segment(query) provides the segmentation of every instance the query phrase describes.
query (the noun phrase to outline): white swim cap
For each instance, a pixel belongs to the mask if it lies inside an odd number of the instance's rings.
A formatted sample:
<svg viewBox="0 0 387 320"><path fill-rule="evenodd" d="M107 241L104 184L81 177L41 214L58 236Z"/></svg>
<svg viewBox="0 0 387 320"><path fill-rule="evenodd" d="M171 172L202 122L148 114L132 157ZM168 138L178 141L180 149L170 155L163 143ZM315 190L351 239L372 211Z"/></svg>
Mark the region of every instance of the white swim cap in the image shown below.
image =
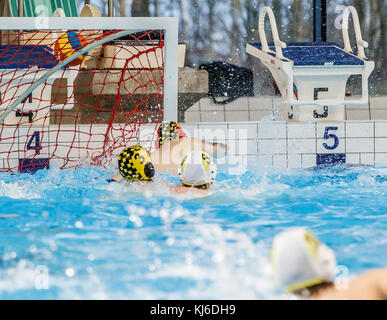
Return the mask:
<svg viewBox="0 0 387 320"><path fill-rule="evenodd" d="M336 271L336 259L333 251L324 244L319 241L314 235L304 228L292 228L276 236L273 242L271 254L271 260L276 276L281 284L285 287L286 290L292 292L326 282L333 282Z"/></svg>
<svg viewBox="0 0 387 320"><path fill-rule="evenodd" d="M211 158L206 152L200 151L193 151L184 157L178 172L179 178L183 185L196 187L211 183L215 180L217 167Z"/></svg>

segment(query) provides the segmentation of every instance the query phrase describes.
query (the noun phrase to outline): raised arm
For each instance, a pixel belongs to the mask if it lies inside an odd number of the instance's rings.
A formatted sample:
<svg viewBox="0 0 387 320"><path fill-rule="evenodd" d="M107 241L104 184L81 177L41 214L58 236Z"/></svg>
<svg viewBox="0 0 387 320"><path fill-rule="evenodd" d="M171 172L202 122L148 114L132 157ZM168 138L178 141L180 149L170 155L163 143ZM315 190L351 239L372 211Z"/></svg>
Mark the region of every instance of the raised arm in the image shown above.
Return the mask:
<svg viewBox="0 0 387 320"><path fill-rule="evenodd" d="M226 144L215 142L211 142L201 141L203 151L207 151L211 153L211 154L215 154L218 155L222 153L225 154L229 150L229 146Z"/></svg>

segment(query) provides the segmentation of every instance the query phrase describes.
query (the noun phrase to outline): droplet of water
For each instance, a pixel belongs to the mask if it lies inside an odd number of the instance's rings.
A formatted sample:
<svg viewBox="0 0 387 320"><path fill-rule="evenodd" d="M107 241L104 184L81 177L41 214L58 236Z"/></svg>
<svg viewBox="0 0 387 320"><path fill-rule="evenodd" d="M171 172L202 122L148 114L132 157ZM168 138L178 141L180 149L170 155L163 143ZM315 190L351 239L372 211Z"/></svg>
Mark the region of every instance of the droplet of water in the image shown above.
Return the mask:
<svg viewBox="0 0 387 320"><path fill-rule="evenodd" d="M219 251L215 253L212 257L212 261L216 263L219 263L223 261L224 260L224 256L223 252Z"/></svg>
<svg viewBox="0 0 387 320"><path fill-rule="evenodd" d="M75 224L75 227L81 229L79 228L83 228L83 223L81 221L77 221Z"/></svg>
<svg viewBox="0 0 387 320"><path fill-rule="evenodd" d="M35 245L31 245L29 249L29 251L33 254L35 254L37 251L37 247Z"/></svg>
<svg viewBox="0 0 387 320"><path fill-rule="evenodd" d="M76 274L75 273L74 269L70 268L67 268L65 271L66 276L68 277L72 277Z"/></svg>
<svg viewBox="0 0 387 320"><path fill-rule="evenodd" d="M166 240L167 245L171 246L172 245L175 243L175 239L170 237Z"/></svg>

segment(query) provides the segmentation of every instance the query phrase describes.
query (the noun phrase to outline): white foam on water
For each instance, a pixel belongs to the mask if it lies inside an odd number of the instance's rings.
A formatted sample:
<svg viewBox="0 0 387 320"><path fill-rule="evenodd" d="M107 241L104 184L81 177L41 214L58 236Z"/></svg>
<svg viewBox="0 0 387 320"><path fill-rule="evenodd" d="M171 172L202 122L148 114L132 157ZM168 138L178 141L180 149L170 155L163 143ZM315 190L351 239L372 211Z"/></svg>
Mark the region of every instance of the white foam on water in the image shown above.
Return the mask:
<svg viewBox="0 0 387 320"><path fill-rule="evenodd" d="M21 181L11 182L7 183L3 181L0 181L0 197L7 197L13 199L37 199L42 197L39 191L36 187L35 183L26 181Z"/></svg>
<svg viewBox="0 0 387 320"><path fill-rule="evenodd" d="M193 247L185 253L185 261L176 261L166 264L161 264L160 268L147 274L146 277L156 281L165 278L180 278L194 281L195 285L184 292L176 291L166 293L162 292L154 293L152 298L199 299L263 299L278 298L276 287L268 257L267 251L262 243L255 244L246 233L230 230L224 230L218 224L195 223L194 239L188 239ZM210 257L208 264L203 264L203 255Z"/></svg>
<svg viewBox="0 0 387 320"><path fill-rule="evenodd" d="M137 249L131 248L131 258L127 262L144 269L139 276L144 278L145 285L138 284L134 274L123 274L125 281L113 288L110 282L112 278L98 272L97 263L112 264L114 270L122 266L113 261L98 261L110 256L111 252L95 251L91 259L90 252L85 252L85 258L89 263L95 263L95 272L91 268L85 276L86 265L64 266L62 272L50 273L50 288L55 288L55 298L66 299L107 299L111 298L164 299L294 299L279 290L274 280L269 259L268 238L263 239L257 243L254 239L259 239L260 225L303 223L282 217L283 212L277 212L271 217L267 215L245 221L233 219L233 224L227 222L229 212L217 216L214 211L220 203L223 207L218 210L227 210L228 203L237 206L245 201L255 204L253 209L259 211L257 203L268 196L288 193L293 181L288 184L271 177L274 173L251 175L252 181L239 177L227 177L212 187L215 192L212 196L196 199L192 195L175 196L169 190L169 182L162 177L149 184L106 183L103 176L107 172L89 170L69 172L51 169L42 174L33 175L30 180L17 178L11 182L0 181L0 196L16 199L27 199L44 198L47 191L56 188L60 192L62 187L102 190L107 192L96 192L98 199L86 197L82 203L93 210L84 219L77 217L71 223L71 229L64 229L55 233L55 239L65 246L65 240L96 241L90 245L98 247L104 220L109 230L129 240L136 240ZM334 197L344 197L347 193L346 186L352 198L362 194L378 191L380 195L385 192L383 183L377 182L374 177L364 173L355 178L351 176L348 183L338 172L339 179L335 179L336 173L332 173L334 180L314 180L315 172L303 171L313 181L312 185L294 186L295 191L307 194L320 193L340 187L340 193ZM36 271L33 266L23 264L0 270L0 292L13 293L18 297L18 291L35 288ZM327 207L308 217L308 221L321 226L327 222L326 232L330 232L329 226L330 220L320 220L325 216L348 218L352 212L346 210L330 213L334 208ZM349 236L360 240L374 236L378 228L364 228L360 225L345 229ZM182 281L182 286L164 289L159 284L167 281ZM359 218L374 218L371 212L366 215L352 216ZM115 208L120 203L122 210L116 214L110 207ZM89 232L87 219L93 223L93 232ZM143 243L155 242L151 250ZM349 245L348 256L357 247ZM378 211L374 216L381 219L385 217ZM115 248L126 245L122 243L114 243ZM292 174L297 178L300 172L296 171ZM78 226L79 233L71 231ZM381 229L380 236L386 235ZM72 272L65 273L69 267ZM122 275L116 275L120 281ZM58 262L53 261L54 268ZM158 219L155 224L153 217ZM124 222L115 224L119 220Z"/></svg>
<svg viewBox="0 0 387 320"><path fill-rule="evenodd" d="M36 285L35 283L37 274L35 269L32 268L26 260L20 260L16 265L16 266L1 270L0 277L0 293L6 292L7 293L17 292L18 291L28 289L35 289Z"/></svg>
<svg viewBox="0 0 387 320"><path fill-rule="evenodd" d="M273 182L264 175L259 181L255 181L255 183L250 182L248 187L243 187L244 183L237 178L231 180L227 180L219 182L214 186L218 192L228 194L227 198L228 197L241 197L241 196L245 199L249 199L254 198L258 195L265 194L279 194L284 192L291 188L289 185L278 182Z"/></svg>

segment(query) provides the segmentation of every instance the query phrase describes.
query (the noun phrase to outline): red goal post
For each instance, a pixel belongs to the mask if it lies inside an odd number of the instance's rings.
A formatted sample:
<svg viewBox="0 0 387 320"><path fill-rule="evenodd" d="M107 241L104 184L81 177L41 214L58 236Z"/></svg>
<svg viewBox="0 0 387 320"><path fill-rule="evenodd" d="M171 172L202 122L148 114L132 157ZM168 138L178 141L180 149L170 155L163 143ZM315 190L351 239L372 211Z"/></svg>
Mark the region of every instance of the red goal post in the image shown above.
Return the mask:
<svg viewBox="0 0 387 320"><path fill-rule="evenodd" d="M55 165L61 168L77 167L85 163L105 165L125 146L138 142L141 126L150 123L154 125L164 120L177 121L177 99L178 23L177 18L39 18L0 18L0 171L33 171Z"/></svg>

